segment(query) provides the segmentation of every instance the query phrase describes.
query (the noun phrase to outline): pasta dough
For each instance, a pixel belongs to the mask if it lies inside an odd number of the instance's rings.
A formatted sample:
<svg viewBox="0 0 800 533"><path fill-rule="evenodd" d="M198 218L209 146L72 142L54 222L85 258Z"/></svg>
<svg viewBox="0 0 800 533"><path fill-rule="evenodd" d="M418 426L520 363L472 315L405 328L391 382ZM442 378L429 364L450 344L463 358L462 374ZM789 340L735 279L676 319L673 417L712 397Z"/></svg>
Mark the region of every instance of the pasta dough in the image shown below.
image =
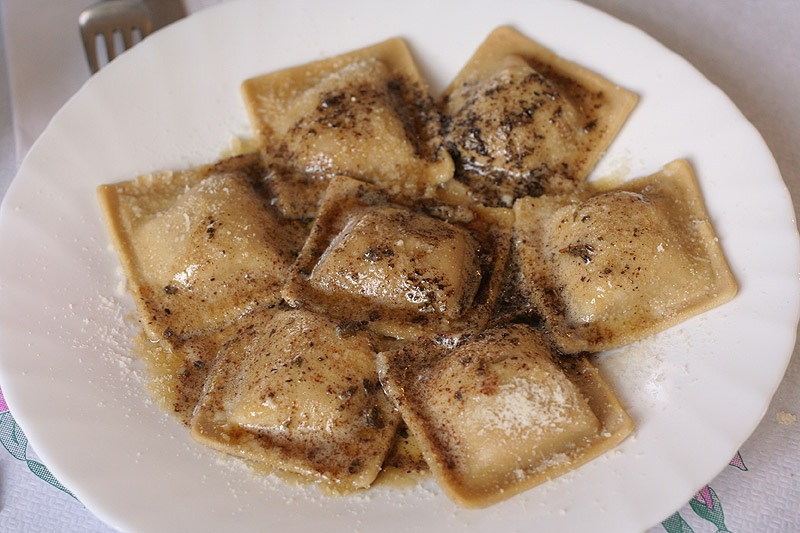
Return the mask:
<svg viewBox="0 0 800 533"><path fill-rule="evenodd" d="M134 299L145 335L137 345L153 379L151 385L166 409L188 426L208 372L219 348L226 340L231 323L256 309L273 306L280 301L279 289L308 231L303 224L284 219L254 188L263 173L259 155L247 154L186 171L157 173L114 185L103 185L98 190L100 204Z"/></svg>
<svg viewBox="0 0 800 533"><path fill-rule="evenodd" d="M98 193L108 226L138 308L143 327L151 340L168 339L176 341L204 331L211 331L228 323L258 306L274 304L280 300L279 289L304 239L305 226L285 220L256 193L246 172L236 170L236 164L248 169L257 163L257 157L249 156L219 165L175 173L167 172L144 176L130 182L100 186Z"/></svg>
<svg viewBox="0 0 800 533"><path fill-rule="evenodd" d="M585 359L568 359L555 356L545 335L530 326L514 324L493 328L472 337L417 341L394 352L382 352L379 356L379 372L386 389L418 443L434 476L451 498L462 506L479 507L498 502L577 466L619 443L632 429L632 422L597 373Z"/></svg>
<svg viewBox="0 0 800 533"><path fill-rule="evenodd" d="M367 327L386 335L403 338L462 327L481 327L487 320L497 294L500 278L510 246L511 211L503 209L476 210L463 206L451 206L429 202L410 206L390 202L386 194L373 186L345 177L338 177L331 181L311 233L283 290L283 296L290 305L307 308L346 320L358 327Z"/></svg>
<svg viewBox="0 0 800 533"><path fill-rule="evenodd" d="M529 291L533 307L541 316L560 350L569 353L606 350L639 340L730 300L738 289L712 228L691 168L685 160L679 160L666 165L663 170L647 177L629 181L614 190L588 197L582 201L560 197L523 198L516 203L515 243L521 264L523 291Z"/></svg>
<svg viewBox="0 0 800 533"><path fill-rule="evenodd" d="M319 480L345 490L368 487L376 477L392 443L399 420L399 416L381 389L375 366L376 337L368 332L344 332L330 319L302 310L268 310L259 313L242 325L237 336L230 340L218 357L194 416L191 429L194 438L216 449Z"/></svg>
<svg viewBox="0 0 800 533"><path fill-rule="evenodd" d="M593 73L559 57L508 27L501 27L492 32L446 90L442 98L446 143L457 164L456 178L465 185L475 199L487 205L511 206L515 198L572 192L589 173L615 136L635 104L636 96Z"/></svg>
<svg viewBox="0 0 800 533"><path fill-rule="evenodd" d="M606 191L593 190L586 178L636 103L633 94L535 44L509 28L498 28L487 38L435 105L403 40L393 39L343 55L245 80L242 93L261 151L182 172L164 172L98 188L99 199L143 325L142 350L160 404L186 424L197 441L266 468L296 474L343 492L370 487L380 472L430 471L459 506L488 506L573 469L621 442L632 431L632 421L584 354L635 341L730 299L737 287L716 240L688 163L677 160L655 174Z"/></svg>
<svg viewBox="0 0 800 533"><path fill-rule="evenodd" d="M274 189L280 205L289 207L298 199L285 197L296 181L320 181L341 174L376 184L393 192L414 195L431 195L436 187L453 176L453 164L439 136L439 118L430 96L405 43L399 39L390 39L379 44L336 57L249 79L242 84L243 97L253 124L259 135L270 165L269 183ZM314 206L305 201L303 213L313 212Z"/></svg>

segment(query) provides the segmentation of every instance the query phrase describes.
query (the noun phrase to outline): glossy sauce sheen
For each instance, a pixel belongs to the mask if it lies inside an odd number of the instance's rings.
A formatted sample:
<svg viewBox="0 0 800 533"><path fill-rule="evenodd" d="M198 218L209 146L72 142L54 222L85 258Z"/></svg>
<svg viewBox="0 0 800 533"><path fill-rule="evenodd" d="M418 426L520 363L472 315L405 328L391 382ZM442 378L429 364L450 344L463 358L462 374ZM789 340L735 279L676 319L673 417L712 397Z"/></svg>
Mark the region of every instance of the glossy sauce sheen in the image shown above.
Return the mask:
<svg viewBox="0 0 800 533"><path fill-rule="evenodd" d="M534 308L543 318L559 349L567 353L592 352L613 348L636 341L731 299L736 294L736 285L710 224L692 170L685 161L674 161L654 175L627 182L611 191L572 197L525 198L516 203L516 240L522 277L520 283L529 288Z"/></svg>
<svg viewBox="0 0 800 533"><path fill-rule="evenodd" d="M351 178L340 176L331 180L310 234L282 290L283 297L291 305L333 315L359 328L366 327L389 337L409 339L439 331L483 327L488 321L498 290L511 242L511 211L506 209L477 209L467 206L451 206L433 199L413 204L402 198L391 199L383 190Z"/></svg>
<svg viewBox="0 0 800 533"><path fill-rule="evenodd" d="M431 98L405 43L399 39L390 39L379 44L329 59L245 80L242 87L244 101L255 129L259 133L278 205L290 216L313 216L324 187L313 187L318 196L308 195L309 188L292 186L298 179L306 183L324 181L341 174L375 184L396 194L428 195L453 176L453 163L443 144L439 129L439 118Z"/></svg>
<svg viewBox="0 0 800 533"><path fill-rule="evenodd" d="M305 311L280 309L261 313L246 321L218 356L192 420L192 436L213 448L249 459L274 464L285 470L305 475L332 485L353 489L369 486L377 475L394 437L399 417L381 389L374 364L376 338L368 332L343 332L331 319Z"/></svg>
<svg viewBox="0 0 800 533"><path fill-rule="evenodd" d="M517 198L574 192L581 185L619 129L636 102L635 95L574 64L568 62L530 41L512 29L504 27L493 31L445 91L441 102L444 118L446 143L456 163L455 178L466 185L474 199L486 205L510 207Z"/></svg>
<svg viewBox="0 0 800 533"><path fill-rule="evenodd" d="M493 504L579 466L616 445L632 431L632 422L592 364L579 354L632 342L731 298L736 288L704 211L697 187L686 162L673 162L659 174L606 191L594 190L585 180L635 104L635 95L559 57L506 27L493 31L437 102L431 97L405 43L397 38L332 58L245 80L241 92L258 140L258 151L192 170L161 173L98 189L101 204L144 330L138 343L158 402L189 427L195 440L291 481L313 481L337 496L379 483L402 484L428 470L454 502L469 508Z"/></svg>
<svg viewBox="0 0 800 533"><path fill-rule="evenodd" d="M632 423L604 383L585 360L561 360L555 356L546 335L530 326L515 324L491 328L473 337L425 339L407 345L398 351L379 355L379 372L387 390L411 430L417 437L420 448L434 475L452 499L467 507L486 506L530 487L590 459L619 442L632 429ZM571 370L579 366L582 377L577 379Z"/></svg>
<svg viewBox="0 0 800 533"><path fill-rule="evenodd" d="M478 244L465 230L427 216L396 207L385 207L366 212L357 218L353 218L329 245L310 274L309 283L324 292L361 295L381 306L419 312L439 313L451 318L457 318L471 305L481 278L477 254Z"/></svg>

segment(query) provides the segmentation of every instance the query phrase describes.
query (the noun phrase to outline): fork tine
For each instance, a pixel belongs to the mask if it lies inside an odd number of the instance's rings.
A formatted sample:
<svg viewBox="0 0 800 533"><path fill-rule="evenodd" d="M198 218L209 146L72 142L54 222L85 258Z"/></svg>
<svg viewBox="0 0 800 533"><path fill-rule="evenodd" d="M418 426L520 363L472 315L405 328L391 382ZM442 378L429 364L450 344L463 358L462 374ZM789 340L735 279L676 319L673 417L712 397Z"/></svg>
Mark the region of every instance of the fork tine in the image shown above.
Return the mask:
<svg viewBox="0 0 800 533"><path fill-rule="evenodd" d="M94 34L89 34L88 32L84 32L82 36L83 43L89 64L92 75L93 74L99 71L99 65Z"/></svg>
<svg viewBox="0 0 800 533"><path fill-rule="evenodd" d="M152 23L148 15L147 17L143 17L143 19L138 27L142 40L146 37L151 33L152 29Z"/></svg>
<svg viewBox="0 0 800 533"><path fill-rule="evenodd" d="M117 55L114 43L114 30L107 30L103 33L108 59L109 62L114 59Z"/></svg>
<svg viewBox="0 0 800 533"><path fill-rule="evenodd" d="M136 0L101 0L81 12L78 20L90 69L94 75L100 68L102 52L98 50L97 40L102 38L105 45L107 62L111 61L124 51L134 46L134 30L138 30L142 39L150 33L152 28L149 11L144 4Z"/></svg>
<svg viewBox="0 0 800 533"><path fill-rule="evenodd" d="M121 32L125 50L130 49L133 45L133 27L125 27L121 29Z"/></svg>

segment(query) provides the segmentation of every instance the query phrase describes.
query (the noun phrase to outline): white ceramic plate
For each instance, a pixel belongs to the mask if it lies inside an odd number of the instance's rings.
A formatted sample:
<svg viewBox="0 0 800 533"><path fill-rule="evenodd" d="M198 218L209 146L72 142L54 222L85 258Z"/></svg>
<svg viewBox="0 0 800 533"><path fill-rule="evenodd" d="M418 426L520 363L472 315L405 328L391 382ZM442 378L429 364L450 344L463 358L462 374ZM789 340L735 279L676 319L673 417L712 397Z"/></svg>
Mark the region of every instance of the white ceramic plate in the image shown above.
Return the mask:
<svg viewBox="0 0 800 533"><path fill-rule="evenodd" d="M784 371L793 346L798 313L798 239L789 197L775 164L761 137L724 95L684 61L636 29L582 5L564 1L514 2L510 0L433 2L408 0L389 6L379 2L231 2L195 15L154 35L99 73L61 110L32 149L7 195L0 214L0 374L7 402L45 463L99 517L122 530L335 530L405 531L451 530L639 531L669 516L720 470L759 422ZM257 479L191 440L187 431L147 399L140 365L130 355L129 340L135 331L132 300L120 289L121 276L95 201L94 187L158 169L183 168L214 160L236 135L250 135L237 86L249 76L351 50L396 35L405 36L435 92L443 88L492 28L508 23L557 52L640 94L640 103L595 173L648 174L674 158L689 158L698 174L713 222L742 290L734 301L649 340L601 357L600 363L638 425L636 433L613 452L564 477L480 512L456 509L431 482L405 491L379 489L343 499L325 499L312 488L291 488L271 479Z"/></svg>

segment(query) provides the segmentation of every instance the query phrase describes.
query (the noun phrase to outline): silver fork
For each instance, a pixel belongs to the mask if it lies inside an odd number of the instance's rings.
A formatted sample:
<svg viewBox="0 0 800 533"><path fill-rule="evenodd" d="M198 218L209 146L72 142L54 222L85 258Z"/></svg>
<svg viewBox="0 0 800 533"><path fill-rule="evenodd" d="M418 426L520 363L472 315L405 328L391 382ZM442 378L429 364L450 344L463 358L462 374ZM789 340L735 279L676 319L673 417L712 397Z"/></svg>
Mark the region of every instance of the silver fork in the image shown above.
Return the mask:
<svg viewBox="0 0 800 533"><path fill-rule="evenodd" d="M138 30L141 40L151 32L152 27L150 13L147 7L139 1L133 0L102 0L81 12L79 16L79 24L86 53L90 68L93 74L99 70L101 61L96 45L97 35L102 36L105 45L107 60L111 61L120 53L132 47L134 43L134 31ZM118 33L122 38L123 48L117 51L114 36Z"/></svg>

